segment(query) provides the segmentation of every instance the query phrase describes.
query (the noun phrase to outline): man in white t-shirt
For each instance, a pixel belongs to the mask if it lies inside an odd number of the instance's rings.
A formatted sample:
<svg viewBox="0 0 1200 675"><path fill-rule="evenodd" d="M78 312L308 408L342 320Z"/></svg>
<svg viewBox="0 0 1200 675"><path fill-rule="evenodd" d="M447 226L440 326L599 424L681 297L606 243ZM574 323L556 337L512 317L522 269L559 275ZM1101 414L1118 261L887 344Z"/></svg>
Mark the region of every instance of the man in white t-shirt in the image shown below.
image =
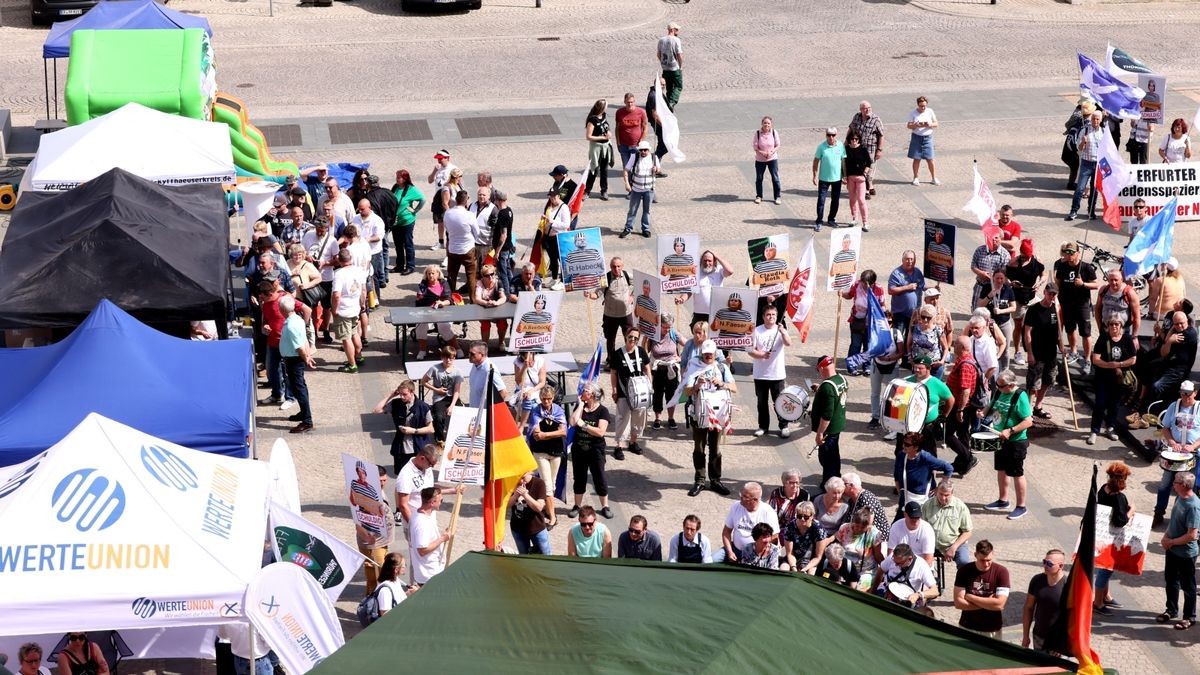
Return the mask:
<svg viewBox="0 0 1200 675"><path fill-rule="evenodd" d="M350 199L340 188L337 179L329 176L325 181L326 194L317 203L317 213L324 213L326 204L332 204L334 216L342 219L344 223L349 223L354 215L354 206Z"/></svg>
<svg viewBox="0 0 1200 675"><path fill-rule="evenodd" d="M897 602L912 607L923 605L925 601L932 600L940 595L935 576L929 564L922 558L915 555L909 544L899 544L876 570L874 587L877 593L886 597L891 583L903 584L905 589L896 588L893 596Z"/></svg>
<svg viewBox="0 0 1200 675"><path fill-rule="evenodd" d="M332 286L332 303L334 314L333 327L336 339L342 343L347 362L338 368L340 372L357 373L362 347L359 331L360 314L362 310L365 282L365 271L354 263L352 252L348 248L340 251L337 257L337 265Z"/></svg>
<svg viewBox="0 0 1200 675"><path fill-rule="evenodd" d="M689 324L689 328L699 321L709 321L711 314L711 304L712 288L722 286L725 279L733 274L733 268L722 259L712 250L706 250L701 254L697 278L696 289L693 299L693 314ZM676 296L682 298L685 296Z"/></svg>
<svg viewBox="0 0 1200 675"><path fill-rule="evenodd" d="M433 468L436 462L436 450L432 444L426 444L398 471L395 486L396 502L395 521L397 525L405 525L407 535L407 527L412 521L414 515L421 505L421 492L424 488L433 486L435 481Z"/></svg>
<svg viewBox="0 0 1200 675"><path fill-rule="evenodd" d="M421 505L410 524L410 556L413 582L418 585L422 585L445 568L446 561L443 545L451 539L449 528L440 531L436 516L442 501L442 489L436 486L421 489ZM463 487L460 483L458 489L462 491Z"/></svg>
<svg viewBox="0 0 1200 675"><path fill-rule="evenodd" d="M756 524L765 523L771 526L773 532L778 536L779 530L778 516L774 510L761 501L762 491L761 484L754 482L747 482L742 489L739 501L731 506L723 528L722 541L726 560L731 563L736 562L741 549L747 546L752 546L754 542L751 532Z"/></svg>
<svg viewBox="0 0 1200 675"><path fill-rule="evenodd" d="M777 400L782 392L786 375L784 355L785 348L791 345L791 339L787 332L786 323L778 323L778 309L773 305L768 305L763 312L763 324L754 329L753 340L749 354L753 360L752 369L757 401L758 427L754 434L756 438L766 434L769 428L773 403ZM780 437L787 438L790 434L787 421L777 415Z"/></svg>
<svg viewBox="0 0 1200 675"><path fill-rule="evenodd" d="M386 288L386 279L384 273L383 237L385 236L385 227L382 219L377 214L373 213L370 202L365 198L360 200L357 205L357 213L350 221L358 230L360 240L366 245L370 263L370 268L377 288Z"/></svg>
<svg viewBox="0 0 1200 675"><path fill-rule="evenodd" d="M922 519L922 510L921 505L914 501L909 501L904 508L904 517L891 525L888 537L888 549L894 549L901 544L906 544L911 547L913 554L922 559L929 566L933 565L936 540L936 536L930 524Z"/></svg>

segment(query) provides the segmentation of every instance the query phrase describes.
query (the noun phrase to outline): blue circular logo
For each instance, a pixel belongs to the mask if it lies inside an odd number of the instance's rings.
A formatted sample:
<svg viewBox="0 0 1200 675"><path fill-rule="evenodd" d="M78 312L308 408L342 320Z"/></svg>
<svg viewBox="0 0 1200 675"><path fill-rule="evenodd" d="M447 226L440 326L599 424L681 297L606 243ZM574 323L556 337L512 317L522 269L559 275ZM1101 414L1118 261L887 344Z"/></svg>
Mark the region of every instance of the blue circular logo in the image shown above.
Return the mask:
<svg viewBox="0 0 1200 675"><path fill-rule="evenodd" d="M155 614L156 610L155 602L149 598L141 597L131 603L131 609L134 615L144 619L148 618Z"/></svg>
<svg viewBox="0 0 1200 675"><path fill-rule="evenodd" d="M164 448L157 446L143 446L141 453L141 458L143 465L150 474L163 485L174 488L180 491L186 491L199 486L195 471L176 455Z"/></svg>
<svg viewBox="0 0 1200 675"><path fill-rule="evenodd" d="M55 516L62 523L72 523L79 532L88 532L94 528L101 531L116 523L123 513L126 500L124 490L120 484L98 474L96 468L83 468L75 471L65 476L53 490L51 501L56 511Z"/></svg>

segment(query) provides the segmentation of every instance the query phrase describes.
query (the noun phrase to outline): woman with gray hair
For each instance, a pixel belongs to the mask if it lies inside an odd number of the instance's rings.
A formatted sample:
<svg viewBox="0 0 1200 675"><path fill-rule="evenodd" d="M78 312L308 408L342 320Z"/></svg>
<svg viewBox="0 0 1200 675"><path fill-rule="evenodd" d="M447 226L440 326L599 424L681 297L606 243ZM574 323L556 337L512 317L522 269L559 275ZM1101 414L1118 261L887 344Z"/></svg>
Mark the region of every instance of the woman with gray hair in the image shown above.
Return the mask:
<svg viewBox="0 0 1200 675"><path fill-rule="evenodd" d="M789 528L794 526L797 515L797 507L804 502L809 502L811 506L809 493L802 486L802 475L798 469L792 468L781 472L781 486L774 489L767 501L768 505L776 512L781 534L786 534Z"/></svg>
<svg viewBox="0 0 1200 675"><path fill-rule="evenodd" d="M1089 436L1086 441L1088 445L1094 445L1103 425L1105 436L1112 440L1117 440L1117 406L1123 393L1124 374L1135 366L1137 354L1136 344L1133 337L1126 332L1125 317L1117 313L1108 313L1101 328L1105 331L1097 341L1091 357L1095 370L1093 375L1095 396Z"/></svg>
<svg viewBox="0 0 1200 675"><path fill-rule="evenodd" d="M824 529L828 531L836 531L850 506L842 501L842 497L845 491L845 485L841 477L833 476L825 482L825 492L816 500L817 514L817 523Z"/></svg>
<svg viewBox="0 0 1200 675"><path fill-rule="evenodd" d="M810 572L806 569L805 571L829 580L835 583L857 589L860 576L860 571L855 560L848 557L845 548L837 542L830 542L824 551L824 555L818 559L818 563Z"/></svg>
<svg viewBox="0 0 1200 675"><path fill-rule="evenodd" d="M666 312L660 314L660 339L652 340L649 334L643 336L643 348L647 350L651 360L652 392L652 406L654 413L653 429L662 429L661 415L665 407L668 415L667 425L671 430L678 427L674 417L677 404L677 395L681 374L680 350L687 343L673 327L674 315Z"/></svg>
<svg viewBox="0 0 1200 675"><path fill-rule="evenodd" d="M795 510L795 518L792 525L783 528L781 532L781 540L786 555L786 559L792 570L813 574L832 535L817 525L815 518L815 507L812 502L807 500L799 503Z"/></svg>
<svg viewBox="0 0 1200 675"><path fill-rule="evenodd" d="M584 385L579 398L579 404L572 413L570 423L576 430L571 456L573 473L574 504L568 513L568 518L577 518L582 504L589 472L601 506L599 513L608 520L614 516L608 504L608 488L604 470L605 460L605 436L612 421L612 415L602 403L603 391L597 383L589 382Z"/></svg>

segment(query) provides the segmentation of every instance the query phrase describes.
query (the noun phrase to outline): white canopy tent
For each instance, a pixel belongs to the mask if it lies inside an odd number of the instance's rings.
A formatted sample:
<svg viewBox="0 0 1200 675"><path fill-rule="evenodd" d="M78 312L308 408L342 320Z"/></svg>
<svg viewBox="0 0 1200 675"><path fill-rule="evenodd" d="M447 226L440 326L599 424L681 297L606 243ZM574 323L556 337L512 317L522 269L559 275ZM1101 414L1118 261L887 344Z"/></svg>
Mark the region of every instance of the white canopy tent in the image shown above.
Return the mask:
<svg viewBox="0 0 1200 675"><path fill-rule="evenodd" d="M163 113L136 103L129 103L115 111L75 126L42 136L39 147L22 184L22 190L49 191L67 191L114 168L120 168L145 179L168 185L203 183L233 183L236 178L228 127L221 124Z"/></svg>
<svg viewBox="0 0 1200 675"><path fill-rule="evenodd" d="M73 631L208 625L244 620L243 598L248 584L261 569L271 481L266 463L195 451L158 439L93 413L57 444L27 462L0 470L0 627L0 635L52 634Z"/></svg>

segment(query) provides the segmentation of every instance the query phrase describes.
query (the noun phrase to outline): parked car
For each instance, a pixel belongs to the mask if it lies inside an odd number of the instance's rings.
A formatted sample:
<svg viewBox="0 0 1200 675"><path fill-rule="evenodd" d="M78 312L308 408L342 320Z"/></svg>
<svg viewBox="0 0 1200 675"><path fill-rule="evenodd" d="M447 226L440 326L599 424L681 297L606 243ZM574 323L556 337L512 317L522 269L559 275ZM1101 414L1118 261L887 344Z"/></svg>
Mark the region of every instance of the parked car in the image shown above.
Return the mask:
<svg viewBox="0 0 1200 675"><path fill-rule="evenodd" d="M31 0L31 20L34 25L48 25L54 22L68 20L79 17L97 4L99 0Z"/></svg>
<svg viewBox="0 0 1200 675"><path fill-rule="evenodd" d="M420 9L426 10L431 9L451 8L456 9L462 7L472 10L482 9L482 0L401 0L401 10L408 12Z"/></svg>

